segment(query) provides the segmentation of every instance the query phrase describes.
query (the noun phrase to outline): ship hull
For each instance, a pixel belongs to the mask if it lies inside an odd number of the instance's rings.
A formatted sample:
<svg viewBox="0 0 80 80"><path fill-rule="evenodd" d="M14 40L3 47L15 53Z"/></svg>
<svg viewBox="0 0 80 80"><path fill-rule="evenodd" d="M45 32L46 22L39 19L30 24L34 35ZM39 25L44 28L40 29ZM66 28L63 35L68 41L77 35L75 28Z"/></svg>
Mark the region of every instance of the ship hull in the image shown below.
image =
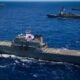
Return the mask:
<svg viewBox="0 0 80 80"><path fill-rule="evenodd" d="M76 19L80 19L80 16L63 16L65 15L62 16L58 15L48 14L48 16L47 14L48 18L71 18Z"/></svg>
<svg viewBox="0 0 80 80"><path fill-rule="evenodd" d="M75 55L69 55L66 53L62 53L64 54L60 53L58 55L58 53L49 51L50 49L48 48L46 49L50 52L44 51L45 50L42 51L34 49L28 50L23 50L12 47L4 46L0 46L0 54L4 54L13 55L21 57L26 57L38 59L51 61L64 62L66 62L76 64L80 64L80 55L76 55L76 53L75 51ZM67 51L71 53L74 51L69 51L69 50ZM58 50L56 49L55 49L56 51ZM61 50L63 51L62 48ZM53 49L54 49L54 48L53 47ZM60 49L59 48L59 50L60 50Z"/></svg>

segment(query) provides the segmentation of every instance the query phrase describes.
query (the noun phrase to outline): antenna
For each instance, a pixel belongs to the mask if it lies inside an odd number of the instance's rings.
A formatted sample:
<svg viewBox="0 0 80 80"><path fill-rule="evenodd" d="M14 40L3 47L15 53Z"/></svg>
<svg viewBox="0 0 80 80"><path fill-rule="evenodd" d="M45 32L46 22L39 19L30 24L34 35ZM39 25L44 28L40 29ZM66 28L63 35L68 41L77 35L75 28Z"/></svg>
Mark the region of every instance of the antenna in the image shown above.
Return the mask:
<svg viewBox="0 0 80 80"><path fill-rule="evenodd" d="M31 30L31 26L29 26L26 31L26 33L30 34L32 31Z"/></svg>
<svg viewBox="0 0 80 80"><path fill-rule="evenodd" d="M64 13L64 8L63 6L60 10L60 14L63 15Z"/></svg>

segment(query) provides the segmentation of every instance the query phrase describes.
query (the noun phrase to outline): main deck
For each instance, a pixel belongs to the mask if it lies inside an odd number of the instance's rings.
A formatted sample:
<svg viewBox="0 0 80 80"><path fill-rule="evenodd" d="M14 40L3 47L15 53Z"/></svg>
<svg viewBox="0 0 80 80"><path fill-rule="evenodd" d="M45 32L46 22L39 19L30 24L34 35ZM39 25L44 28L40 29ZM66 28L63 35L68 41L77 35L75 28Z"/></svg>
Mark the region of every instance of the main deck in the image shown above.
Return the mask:
<svg viewBox="0 0 80 80"><path fill-rule="evenodd" d="M42 52L46 54L46 53L59 55L68 55L71 56L69 55L74 56L80 56L80 50L73 50L62 48L49 48L43 47L45 48L41 48ZM11 42L9 41L0 41L0 46L12 47L11 46Z"/></svg>
<svg viewBox="0 0 80 80"><path fill-rule="evenodd" d="M61 55L59 54L64 55L68 55L71 56L69 55L74 56L80 56L80 51L78 50L72 50L64 48L59 48L61 49L57 48L44 48L42 49L44 53L57 54Z"/></svg>
<svg viewBox="0 0 80 80"><path fill-rule="evenodd" d="M11 45L11 41L6 41L0 40L0 46L6 46L10 47Z"/></svg>

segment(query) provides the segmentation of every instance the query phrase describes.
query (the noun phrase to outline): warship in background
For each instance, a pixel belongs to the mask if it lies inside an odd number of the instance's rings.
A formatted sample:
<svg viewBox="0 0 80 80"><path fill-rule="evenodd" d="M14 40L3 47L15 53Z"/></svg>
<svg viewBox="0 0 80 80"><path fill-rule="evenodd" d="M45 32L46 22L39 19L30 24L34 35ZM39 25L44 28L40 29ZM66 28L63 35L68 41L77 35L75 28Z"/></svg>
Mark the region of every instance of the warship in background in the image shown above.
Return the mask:
<svg viewBox="0 0 80 80"><path fill-rule="evenodd" d="M72 10L76 10L80 11L80 8L72 8Z"/></svg>
<svg viewBox="0 0 80 80"><path fill-rule="evenodd" d="M48 48L47 43L44 43L43 41L43 37L40 35L34 35L30 33L32 32L28 32L25 34L21 34L16 36L16 38L12 41L0 40L0 52L1 56L3 54L13 55L21 57L26 57L45 60L51 61L66 62L72 63L75 64L80 64L80 51L76 50L63 49L55 48Z"/></svg>
<svg viewBox="0 0 80 80"><path fill-rule="evenodd" d="M54 14L49 14L47 15L49 19L50 18L69 18L80 19L80 15L74 14L70 12L68 13L64 13L64 9L65 10L63 6L60 11L61 12L56 15Z"/></svg>

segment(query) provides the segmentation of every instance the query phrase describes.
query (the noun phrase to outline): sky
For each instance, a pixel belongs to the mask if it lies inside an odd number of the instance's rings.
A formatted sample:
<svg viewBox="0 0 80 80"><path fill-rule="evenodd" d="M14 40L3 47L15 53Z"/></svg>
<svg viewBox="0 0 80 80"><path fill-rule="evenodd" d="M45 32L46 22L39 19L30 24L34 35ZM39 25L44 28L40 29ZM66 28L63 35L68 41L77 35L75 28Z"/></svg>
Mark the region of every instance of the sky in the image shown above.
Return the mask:
<svg viewBox="0 0 80 80"><path fill-rule="evenodd" d="M0 0L1 1L50 1L48 2L53 1L80 1L80 0Z"/></svg>

